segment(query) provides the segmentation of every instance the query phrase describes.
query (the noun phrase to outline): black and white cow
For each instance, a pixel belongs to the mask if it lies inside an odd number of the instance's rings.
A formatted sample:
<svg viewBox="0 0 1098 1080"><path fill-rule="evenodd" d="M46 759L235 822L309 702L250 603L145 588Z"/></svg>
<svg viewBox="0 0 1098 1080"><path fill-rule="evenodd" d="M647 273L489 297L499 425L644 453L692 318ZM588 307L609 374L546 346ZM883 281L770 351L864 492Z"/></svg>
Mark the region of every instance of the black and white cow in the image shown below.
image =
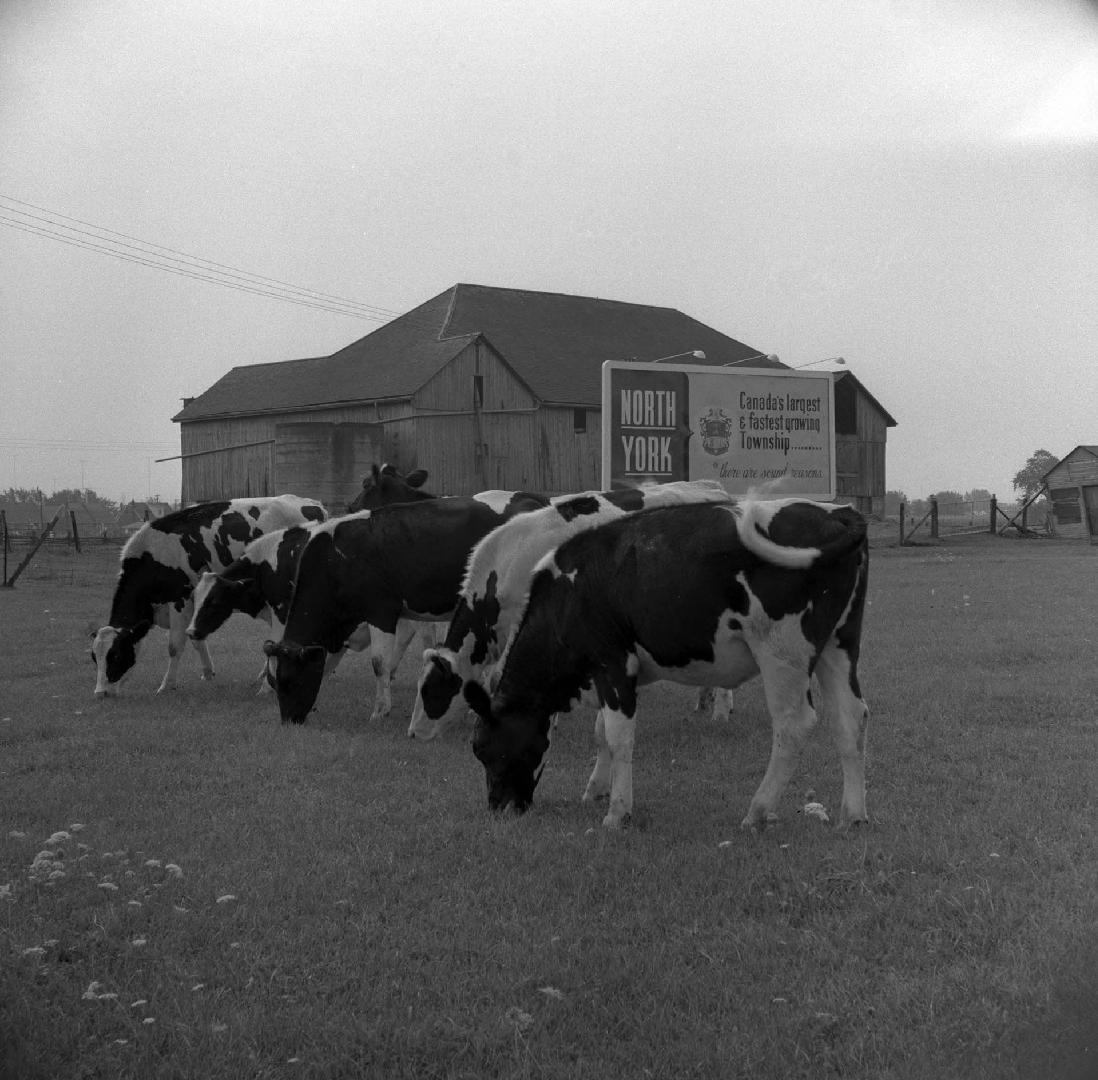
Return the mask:
<svg viewBox="0 0 1098 1080"><path fill-rule="evenodd" d="M352 513L385 505L436 498L434 494L421 490L428 476L425 470L417 469L403 476L393 464L386 463L380 466L372 464L371 473L362 480L362 489L348 505L348 512Z"/></svg>
<svg viewBox="0 0 1098 1080"><path fill-rule="evenodd" d="M453 612L469 552L477 541L512 515L543 507L548 501L540 495L495 492L493 498L438 498L386 506L332 521L315 529L302 550L298 564L297 579L282 642L267 641L264 652L275 660L275 683L283 720L303 724L316 699L327 654L341 650L350 635L365 623L371 636L371 661L378 682L371 720L388 714L391 708L391 678L417 621L444 622Z"/></svg>
<svg viewBox="0 0 1098 1080"><path fill-rule="evenodd" d="M576 534L643 509L696 502L731 503L731 497L717 481L701 480L554 497L547 508L514 518L496 529L479 542L471 554L457 604L442 645L426 649L408 736L424 739L435 738L465 682L481 681L497 662L523 609L534 567L548 553ZM721 694L709 703L723 720L729 716L729 695Z"/></svg>
<svg viewBox="0 0 1098 1080"><path fill-rule="evenodd" d="M610 805L603 825L616 828L627 822L633 807L632 758L639 683L651 678L732 688L761 673L774 733L770 763L742 824L758 828L774 815L805 738L817 720L809 688L811 675L817 678L843 767L842 823L866 821L864 751L868 711L858 686L857 669L868 568L865 519L850 507L788 499L745 502L739 506L693 505L645 511L576 535L542 560L535 572L526 608L502 658L493 695L475 682L464 685L465 697L478 716L472 747L486 771L490 807L528 809L544 764L553 713L566 710L592 681L603 706L598 758L584 794L585 801L609 793Z"/></svg>
<svg viewBox="0 0 1098 1080"><path fill-rule="evenodd" d="M250 543L239 558L219 572L205 571L193 589L193 616L185 632L192 642L203 642L237 612L283 627L286 621L296 576L297 561L310 533L319 523L268 532ZM359 652L369 645L369 634L354 634L346 646ZM265 661L259 677L259 691L265 694L270 688L266 677L269 661ZM329 657L326 673L330 674L342 659L345 649Z"/></svg>
<svg viewBox="0 0 1098 1080"><path fill-rule="evenodd" d="M122 678L133 668L140 644L154 623L169 629L169 666L157 693L174 688L193 606L192 592L203 571L231 564L249 544L265 532L327 518L321 503L289 494L281 496L208 502L185 508L143 525L124 546L108 624L93 634L92 656L97 668L96 697L114 695ZM205 680L214 674L206 644L195 641Z"/></svg>

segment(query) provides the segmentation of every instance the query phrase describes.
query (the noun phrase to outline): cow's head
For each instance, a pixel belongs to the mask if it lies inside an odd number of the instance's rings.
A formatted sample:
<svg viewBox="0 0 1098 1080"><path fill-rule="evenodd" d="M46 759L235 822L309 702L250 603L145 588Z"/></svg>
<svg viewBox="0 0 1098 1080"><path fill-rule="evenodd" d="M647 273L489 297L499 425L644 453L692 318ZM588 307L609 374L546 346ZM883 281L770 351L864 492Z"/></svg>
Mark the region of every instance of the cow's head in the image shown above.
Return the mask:
<svg viewBox="0 0 1098 1080"><path fill-rule="evenodd" d="M305 722L315 703L321 683L328 653L324 646L318 644L302 645L290 642L276 642L269 640L264 643L263 650L268 659L268 681L277 693L282 721L300 724ZM272 661L274 666L273 675L271 669Z"/></svg>
<svg viewBox="0 0 1098 1080"><path fill-rule="evenodd" d="M186 631L189 638L196 641L203 640L220 627L238 607L238 600L244 588L241 583L220 578L215 573L208 571L203 573L194 589L194 613Z"/></svg>
<svg viewBox="0 0 1098 1080"><path fill-rule="evenodd" d="M131 627L117 628L109 626L101 627L92 634L91 658L97 669L95 696L100 698L117 694L118 685L134 666L141 642L151 626L150 621L144 620Z"/></svg>
<svg viewBox="0 0 1098 1080"><path fill-rule="evenodd" d="M424 668L419 690L426 716L436 723L443 718L450 708L455 698L461 691L463 679L455 670L452 655L435 648L429 648L424 651Z"/></svg>
<svg viewBox="0 0 1098 1080"><path fill-rule="evenodd" d="M493 708L493 701L481 684L467 681L464 686L465 700L478 716L472 742L473 752L485 769L489 807L493 810L502 810L510 806L520 813L532 806L534 792L543 770L549 745L549 717L538 718Z"/></svg>
<svg viewBox="0 0 1098 1080"><path fill-rule="evenodd" d="M363 479L361 492L348 504L348 512L353 513L368 509L372 510L389 504L435 498L433 494L420 490L428 475L424 469L416 469L406 475L401 474L391 463L380 466L373 464L369 475Z"/></svg>

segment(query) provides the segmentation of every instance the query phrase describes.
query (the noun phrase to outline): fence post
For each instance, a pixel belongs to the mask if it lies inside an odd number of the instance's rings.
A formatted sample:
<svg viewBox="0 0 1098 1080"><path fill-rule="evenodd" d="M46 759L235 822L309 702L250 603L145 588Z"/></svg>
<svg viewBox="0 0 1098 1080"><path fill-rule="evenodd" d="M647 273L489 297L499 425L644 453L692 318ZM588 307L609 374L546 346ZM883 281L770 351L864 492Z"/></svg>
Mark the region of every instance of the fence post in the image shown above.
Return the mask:
<svg viewBox="0 0 1098 1080"><path fill-rule="evenodd" d="M0 583L5 587L7 583L7 570L9 546L9 537L6 510L0 509L0 527L2 527L3 567L3 574Z"/></svg>
<svg viewBox="0 0 1098 1080"><path fill-rule="evenodd" d="M81 545L75 512L70 509L69 512L73 542L76 553L82 553Z"/></svg>
<svg viewBox="0 0 1098 1080"><path fill-rule="evenodd" d="M939 512L938 499L932 496L930 500L931 527L930 532L932 539L939 539Z"/></svg>
<svg viewBox="0 0 1098 1080"><path fill-rule="evenodd" d="M989 516L989 531L992 535L996 534L997 528L996 524L997 506L997 499L996 495L992 494L990 499Z"/></svg>
<svg viewBox="0 0 1098 1080"><path fill-rule="evenodd" d="M904 524L905 520L906 506L904 502L901 502L899 506L899 542L902 547L904 541Z"/></svg>

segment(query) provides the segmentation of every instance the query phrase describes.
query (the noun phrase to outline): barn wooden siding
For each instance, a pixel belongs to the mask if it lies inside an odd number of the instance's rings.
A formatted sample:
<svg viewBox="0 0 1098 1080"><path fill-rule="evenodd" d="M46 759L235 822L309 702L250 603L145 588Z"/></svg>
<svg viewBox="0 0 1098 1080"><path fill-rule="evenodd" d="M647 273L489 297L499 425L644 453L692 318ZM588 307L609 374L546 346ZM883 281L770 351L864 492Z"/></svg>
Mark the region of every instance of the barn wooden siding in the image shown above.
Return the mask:
<svg viewBox="0 0 1098 1080"><path fill-rule="evenodd" d="M408 399L263 415L181 423L182 497L185 503L228 497L281 493L286 490L277 472L278 431L300 423L373 424L380 433L372 451L356 463L355 471L364 476L372 462L392 461L406 471L418 467L428 469L430 490L448 494L467 494L494 488L537 491L552 494L596 488L601 484L601 431L598 408L541 406L491 348L477 341L464 350ZM319 489L293 491L328 501ZM357 483L345 497L350 498L357 492Z"/></svg>
<svg viewBox="0 0 1098 1080"><path fill-rule="evenodd" d="M835 387L836 410L836 440L837 500L850 503L862 513L883 516L886 479L885 474L887 423L885 417L872 401L850 381L838 380Z"/></svg>
<svg viewBox="0 0 1098 1080"><path fill-rule="evenodd" d="M1064 458L1046 475L1045 480L1052 506L1052 522L1056 535L1068 538L1088 539L1093 543L1098 542L1098 456L1081 445Z"/></svg>
<svg viewBox="0 0 1098 1080"><path fill-rule="evenodd" d="M307 422L319 424L374 424L378 434L372 442L357 440L359 459L334 471L342 476L367 474L371 463L393 462L405 471L418 467L429 471L428 489L441 494L468 494L492 488L535 491L549 495L601 488L601 412L596 406L540 404L492 348L479 339L466 347L409 398L300 410L292 412L181 423L183 502L288 491L279 476L278 428L282 426L284 444L291 425ZM837 497L868 514L884 514L886 417L850 378L836 382ZM319 498L338 513L341 501L318 488L293 493ZM316 478L323 468L291 474ZM289 451L284 448L281 457L285 476ZM356 481L344 498L358 493Z"/></svg>

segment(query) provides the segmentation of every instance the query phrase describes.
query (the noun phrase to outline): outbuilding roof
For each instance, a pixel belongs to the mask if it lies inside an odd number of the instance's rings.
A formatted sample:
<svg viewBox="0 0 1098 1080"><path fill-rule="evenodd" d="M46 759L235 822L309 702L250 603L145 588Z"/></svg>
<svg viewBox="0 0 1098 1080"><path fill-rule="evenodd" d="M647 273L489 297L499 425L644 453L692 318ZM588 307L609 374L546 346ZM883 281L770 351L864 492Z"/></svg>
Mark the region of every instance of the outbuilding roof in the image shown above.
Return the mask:
<svg viewBox="0 0 1098 1080"><path fill-rule="evenodd" d="M635 359L645 361L700 349L706 360L678 357L678 361L719 365L758 356L760 352L674 309L571 295L459 283L330 356L235 367L173 417L176 422L409 397L473 340L484 338L539 400L545 403L598 406L601 398L601 364L607 360ZM751 366L785 368L782 364L763 357Z"/></svg>

